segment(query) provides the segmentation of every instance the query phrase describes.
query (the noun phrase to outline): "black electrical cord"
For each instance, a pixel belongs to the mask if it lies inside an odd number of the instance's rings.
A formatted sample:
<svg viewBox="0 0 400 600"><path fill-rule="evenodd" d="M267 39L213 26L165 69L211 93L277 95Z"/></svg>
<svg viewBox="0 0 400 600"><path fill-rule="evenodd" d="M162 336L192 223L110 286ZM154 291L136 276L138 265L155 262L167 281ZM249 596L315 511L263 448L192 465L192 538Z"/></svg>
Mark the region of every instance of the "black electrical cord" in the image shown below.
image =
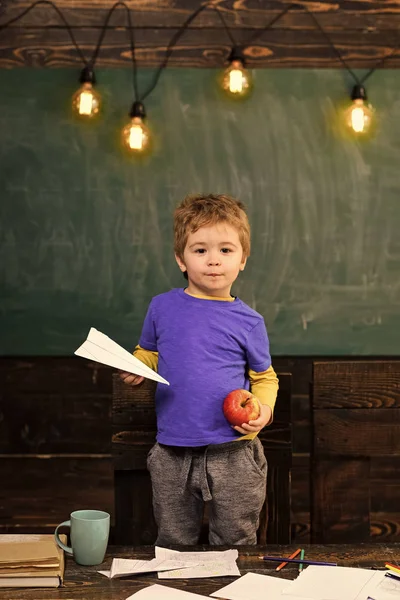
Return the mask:
<svg viewBox="0 0 400 600"><path fill-rule="evenodd" d="M134 30L130 10L126 3L118 1L110 8L104 23L96 46L91 59L87 60L76 41L73 31L60 9L50 0L38 0L15 17L4 23L0 23L0 31L8 27L21 19L38 5L48 5L54 9L64 24L69 34L73 44L80 58L87 69L93 71L111 17L116 8L121 7L125 8L127 15L133 71L133 84L135 101L141 102L151 94L156 86L163 70L167 65L173 49L183 34L196 17L207 8L211 8L216 11L233 46L239 47L221 11L211 0L203 4L192 13L173 36L166 49L164 58L157 69L150 85L142 95L139 94L138 83L137 63L135 53ZM264 27L257 31L246 40L239 45L243 48L249 46L265 32L290 11L296 8L301 10L308 14L335 54L342 65L353 78L357 85L361 86L373 73L377 69L381 67L387 59L394 55L400 46L400 41L388 55L384 57L360 79L348 65L321 25L313 12L309 11L307 7L294 3L289 5L279 13Z"/></svg>
<svg viewBox="0 0 400 600"><path fill-rule="evenodd" d="M135 100L138 100L139 94L138 88L137 65L135 53L134 32L130 10L125 2L118 1L112 6L108 12L105 20L96 46L91 59L90 60L90 66L93 70L99 54L101 46L104 40L105 34L107 30L108 24L113 13L117 8L122 7L125 9L127 15L129 34L133 73L133 85Z"/></svg>
<svg viewBox="0 0 400 600"><path fill-rule="evenodd" d="M256 40L264 33L268 30L278 21L289 12L294 8L299 8L303 9L303 7L299 5L295 4L290 4L282 11L272 18L270 22L264 27L260 30L258 30L243 43L243 46L250 46Z"/></svg>
<svg viewBox="0 0 400 600"><path fill-rule="evenodd" d="M142 101L152 93L156 86L160 77L162 71L167 65L173 49L176 44L179 40L190 24L198 15L212 4L209 2L202 5L197 9L190 15L171 39L166 49L165 55L163 60L156 72L151 83L145 93L141 96L140 101Z"/></svg>
<svg viewBox="0 0 400 600"><path fill-rule="evenodd" d="M361 85L361 81L348 65L341 55L341 54L333 43L328 35L320 24L314 13L310 11L305 7L304 8L305 12L310 16L317 27L321 33L324 37L330 47L335 53L338 59L343 66L354 79L357 85Z"/></svg>

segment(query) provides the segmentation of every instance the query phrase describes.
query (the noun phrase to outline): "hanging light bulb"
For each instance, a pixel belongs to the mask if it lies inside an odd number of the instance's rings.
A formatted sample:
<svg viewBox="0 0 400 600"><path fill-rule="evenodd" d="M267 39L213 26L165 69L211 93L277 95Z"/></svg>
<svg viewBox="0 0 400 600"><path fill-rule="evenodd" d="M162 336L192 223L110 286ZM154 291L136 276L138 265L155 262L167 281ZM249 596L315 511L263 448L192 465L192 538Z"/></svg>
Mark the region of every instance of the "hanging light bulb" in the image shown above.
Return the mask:
<svg viewBox="0 0 400 600"><path fill-rule="evenodd" d="M351 96L352 102L351 106L346 111L346 118L347 126L354 132L358 134L366 134L370 128L373 114L371 106L367 104L367 97L365 88L361 85L357 84L353 88Z"/></svg>
<svg viewBox="0 0 400 600"><path fill-rule="evenodd" d="M95 81L95 77L94 73L90 67L86 66L82 71L79 80L82 85L73 96L72 101L73 110L78 116L86 119L94 117L99 113L100 107L100 94L94 89Z"/></svg>
<svg viewBox="0 0 400 600"><path fill-rule="evenodd" d="M130 114L131 119L130 123L125 126L122 132L123 145L128 149L129 152L140 153L144 153L149 149L150 143L150 133L148 127L142 122L146 117L145 107L140 101L134 101Z"/></svg>
<svg viewBox="0 0 400 600"><path fill-rule="evenodd" d="M245 61L242 52L238 47L234 47L231 51L229 58L230 65L223 74L222 85L223 89L232 97L241 98L247 95L251 88L251 78L249 72L244 67Z"/></svg>

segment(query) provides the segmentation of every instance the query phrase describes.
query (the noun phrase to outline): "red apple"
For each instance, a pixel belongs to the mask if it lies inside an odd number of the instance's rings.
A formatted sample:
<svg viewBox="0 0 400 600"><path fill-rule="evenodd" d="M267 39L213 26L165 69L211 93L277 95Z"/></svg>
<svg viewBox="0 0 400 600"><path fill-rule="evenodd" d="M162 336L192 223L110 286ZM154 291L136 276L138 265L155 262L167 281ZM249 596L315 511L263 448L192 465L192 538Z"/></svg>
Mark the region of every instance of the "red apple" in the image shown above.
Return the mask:
<svg viewBox="0 0 400 600"><path fill-rule="evenodd" d="M258 418L260 414L260 409L258 399L249 391L242 389L238 389L229 393L226 397L223 404L223 413L231 425L239 426L250 421Z"/></svg>

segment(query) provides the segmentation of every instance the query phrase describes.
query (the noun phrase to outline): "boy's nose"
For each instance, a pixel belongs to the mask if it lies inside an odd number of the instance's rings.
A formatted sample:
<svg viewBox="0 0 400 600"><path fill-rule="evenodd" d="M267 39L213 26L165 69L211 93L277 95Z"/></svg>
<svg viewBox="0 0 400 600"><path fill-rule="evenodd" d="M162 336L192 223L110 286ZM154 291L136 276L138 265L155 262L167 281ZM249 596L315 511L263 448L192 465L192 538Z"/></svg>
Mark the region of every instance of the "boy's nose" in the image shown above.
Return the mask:
<svg viewBox="0 0 400 600"><path fill-rule="evenodd" d="M218 256L209 256L208 263L210 266L215 265L219 265L220 263L220 257Z"/></svg>

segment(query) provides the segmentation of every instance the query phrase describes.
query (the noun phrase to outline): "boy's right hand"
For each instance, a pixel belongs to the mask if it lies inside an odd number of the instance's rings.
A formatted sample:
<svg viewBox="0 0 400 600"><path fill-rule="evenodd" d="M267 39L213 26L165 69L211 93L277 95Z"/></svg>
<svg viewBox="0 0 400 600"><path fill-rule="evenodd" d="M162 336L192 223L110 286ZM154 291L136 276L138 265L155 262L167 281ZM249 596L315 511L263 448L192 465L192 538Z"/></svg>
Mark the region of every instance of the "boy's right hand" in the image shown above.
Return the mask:
<svg viewBox="0 0 400 600"><path fill-rule="evenodd" d="M144 376L139 376L128 372L120 371L119 374L124 383L134 386L140 384L144 380Z"/></svg>

